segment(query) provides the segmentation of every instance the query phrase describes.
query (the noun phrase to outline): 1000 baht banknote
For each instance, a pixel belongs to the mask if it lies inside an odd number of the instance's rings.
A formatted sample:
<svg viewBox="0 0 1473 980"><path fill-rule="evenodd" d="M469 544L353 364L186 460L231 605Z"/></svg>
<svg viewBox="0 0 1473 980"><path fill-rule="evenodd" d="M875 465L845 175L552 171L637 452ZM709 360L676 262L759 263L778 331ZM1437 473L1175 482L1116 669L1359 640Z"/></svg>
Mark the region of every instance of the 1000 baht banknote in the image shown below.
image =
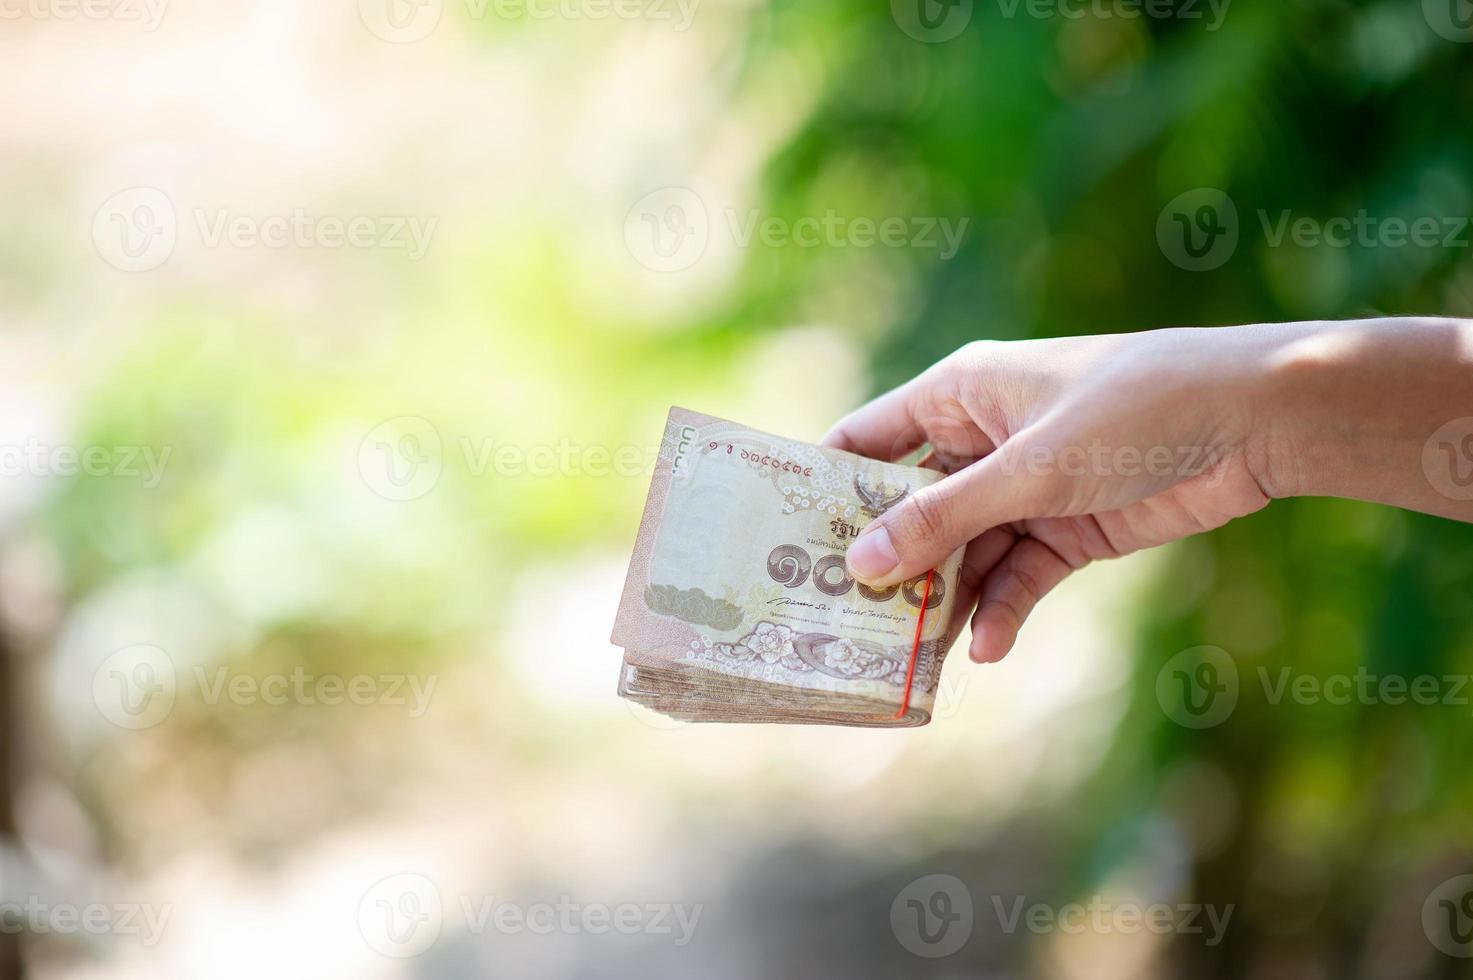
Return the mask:
<svg viewBox="0 0 1473 980"><path fill-rule="evenodd" d="M928 721L946 647L961 557L956 552L931 574L879 591L854 580L845 569L844 552L866 524L922 487L942 478L937 472L878 461L773 436L734 423L676 408L670 413L613 634L613 642L627 648L620 692L674 716L703 720L774 721L912 725Z"/></svg>

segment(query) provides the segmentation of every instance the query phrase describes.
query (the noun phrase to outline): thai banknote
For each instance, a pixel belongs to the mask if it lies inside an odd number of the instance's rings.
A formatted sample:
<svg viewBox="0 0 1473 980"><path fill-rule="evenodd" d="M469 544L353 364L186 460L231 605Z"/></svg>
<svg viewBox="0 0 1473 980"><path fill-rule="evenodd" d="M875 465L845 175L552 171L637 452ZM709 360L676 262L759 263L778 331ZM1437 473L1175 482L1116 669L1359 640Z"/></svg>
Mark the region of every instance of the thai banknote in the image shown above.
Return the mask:
<svg viewBox="0 0 1473 980"><path fill-rule="evenodd" d="M775 722L897 727L922 725L930 721L957 594L961 552L954 553L931 573L877 592L847 574L843 554L867 523L941 476L936 471L881 462L760 432L739 424L676 408L669 415L611 640L625 649L618 693L673 718L692 721Z"/></svg>

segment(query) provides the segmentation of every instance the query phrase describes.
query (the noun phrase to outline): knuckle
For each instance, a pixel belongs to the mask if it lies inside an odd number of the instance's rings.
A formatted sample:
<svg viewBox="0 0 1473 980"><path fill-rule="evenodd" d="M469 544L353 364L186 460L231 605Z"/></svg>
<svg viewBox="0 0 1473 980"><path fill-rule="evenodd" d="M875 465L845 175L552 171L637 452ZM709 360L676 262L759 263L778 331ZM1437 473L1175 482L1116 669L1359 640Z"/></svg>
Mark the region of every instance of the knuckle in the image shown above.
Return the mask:
<svg viewBox="0 0 1473 980"><path fill-rule="evenodd" d="M994 354L1001 342L996 340L980 339L968 342L956 350L950 358L969 367L975 366L985 361Z"/></svg>
<svg viewBox="0 0 1473 980"><path fill-rule="evenodd" d="M1028 606L1033 606L1043 595L1043 589L1031 572L1016 564L1011 564L1002 572L1015 588L1009 589L1009 594L1016 595Z"/></svg>
<svg viewBox="0 0 1473 980"><path fill-rule="evenodd" d="M903 547L912 547L929 542L941 536L948 526L949 503L940 493L930 490L915 494L908 506L902 508L891 531L898 532Z"/></svg>
<svg viewBox="0 0 1473 980"><path fill-rule="evenodd" d="M913 417L897 429L890 448L890 458L899 458L927 442L927 431L924 423Z"/></svg>
<svg viewBox="0 0 1473 980"><path fill-rule="evenodd" d="M1008 604L1016 609L1020 606L1031 608L1042 595L1042 590L1038 581L1032 574L1014 562L998 570L1001 580L1000 596L1007 598Z"/></svg>
<svg viewBox="0 0 1473 980"><path fill-rule="evenodd" d="M974 372L991 358L997 341L977 340L966 343L932 364L922 375L928 381L949 386L953 385L960 379Z"/></svg>
<svg viewBox="0 0 1473 980"><path fill-rule="evenodd" d="M1000 597L985 599L979 608L976 619L980 621L984 614L984 610L993 609L1001 611L1007 618L1011 627L1016 630L1021 627L1026 618L1026 611L1020 608L1018 603L1009 599Z"/></svg>
<svg viewBox="0 0 1473 980"><path fill-rule="evenodd" d="M961 588L964 593L975 595L979 592L985 579L984 571L976 567L969 562L963 562L959 574L959 581Z"/></svg>

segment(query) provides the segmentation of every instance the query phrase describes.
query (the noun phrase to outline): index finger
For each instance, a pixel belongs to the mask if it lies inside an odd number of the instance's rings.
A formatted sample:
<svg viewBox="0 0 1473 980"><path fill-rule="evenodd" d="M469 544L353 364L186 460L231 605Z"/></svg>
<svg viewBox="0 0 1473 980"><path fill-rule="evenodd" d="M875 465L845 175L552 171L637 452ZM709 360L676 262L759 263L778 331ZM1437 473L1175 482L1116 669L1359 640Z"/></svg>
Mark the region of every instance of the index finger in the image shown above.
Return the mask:
<svg viewBox="0 0 1473 980"><path fill-rule="evenodd" d="M909 383L881 395L843 418L833 426L819 444L887 462L892 462L921 447L926 441L926 435L913 415L910 387Z"/></svg>

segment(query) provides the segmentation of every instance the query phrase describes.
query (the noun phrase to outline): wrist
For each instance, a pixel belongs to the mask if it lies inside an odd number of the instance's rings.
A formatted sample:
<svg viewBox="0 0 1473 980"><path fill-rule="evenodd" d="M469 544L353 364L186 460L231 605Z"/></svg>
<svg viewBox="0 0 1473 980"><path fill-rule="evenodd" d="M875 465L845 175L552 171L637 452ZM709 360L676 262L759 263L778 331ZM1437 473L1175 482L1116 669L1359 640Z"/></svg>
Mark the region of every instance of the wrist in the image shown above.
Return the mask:
<svg viewBox="0 0 1473 980"><path fill-rule="evenodd" d="M1473 328L1452 320L1394 318L1381 320L1289 324L1252 327L1261 343L1248 459L1261 486L1271 497L1336 496L1383 502L1441 513L1447 512L1446 501L1433 498L1422 472L1421 457L1426 440L1449 416L1473 383Z"/></svg>
<svg viewBox="0 0 1473 980"><path fill-rule="evenodd" d="M1251 433L1248 449L1249 465L1266 495L1275 499L1320 494L1325 472L1338 466L1355 428L1339 404L1344 387L1345 350L1335 343L1327 324L1286 324L1251 328L1260 335L1259 355L1252 394Z"/></svg>
<svg viewBox="0 0 1473 980"><path fill-rule="evenodd" d="M1264 494L1273 500L1304 494L1313 482L1308 472L1307 444L1324 449L1328 443L1312 436L1321 427L1316 400L1307 392L1332 385L1333 370L1322 347L1311 342L1324 325L1291 323L1188 329L1185 342L1174 344L1173 359L1180 359L1182 350L1199 352L1194 367L1199 404L1207 410L1209 429L1221 443L1219 450L1241 454L1242 461Z"/></svg>

